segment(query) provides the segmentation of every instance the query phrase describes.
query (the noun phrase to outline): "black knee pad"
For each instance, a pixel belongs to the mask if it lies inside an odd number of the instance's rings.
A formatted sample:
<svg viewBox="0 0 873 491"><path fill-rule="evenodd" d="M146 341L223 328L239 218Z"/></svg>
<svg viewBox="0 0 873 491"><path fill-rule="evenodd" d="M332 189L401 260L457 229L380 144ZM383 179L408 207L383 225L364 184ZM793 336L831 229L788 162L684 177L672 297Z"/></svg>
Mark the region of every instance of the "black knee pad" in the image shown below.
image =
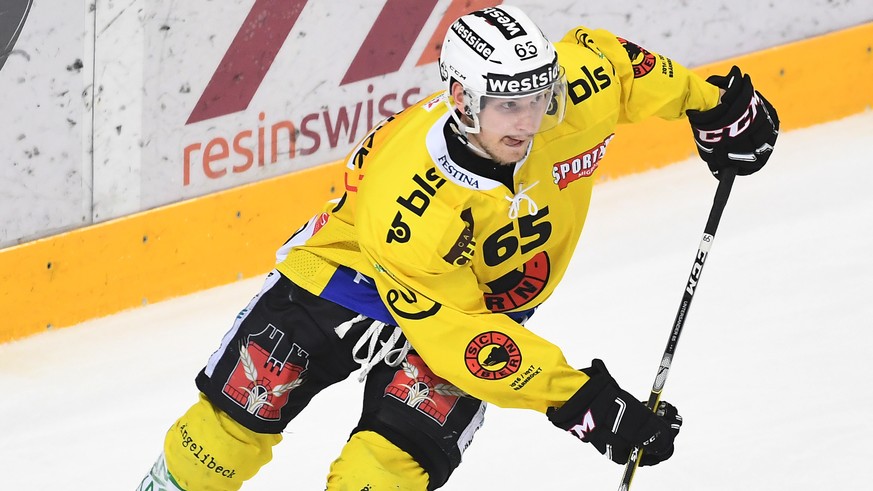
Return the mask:
<svg viewBox="0 0 873 491"><path fill-rule="evenodd" d="M400 366L393 367L380 363L369 372L365 387L362 416L354 432L369 430L378 433L413 457L429 475L429 489L437 489L443 485L460 462L463 453L471 442L474 434L483 423L486 404L464 393L454 386L434 374L417 354L411 352Z"/></svg>
<svg viewBox="0 0 873 491"><path fill-rule="evenodd" d="M219 408L245 427L260 433L279 433L310 401L312 397L328 386L344 379L360 366L351 357L351 340L342 341L334 332L334 327L356 316L354 312L315 296L290 282L287 278L274 271L268 276L263 289L237 317L230 332L224 338L221 346L211 357L209 362L196 378L197 387Z"/></svg>

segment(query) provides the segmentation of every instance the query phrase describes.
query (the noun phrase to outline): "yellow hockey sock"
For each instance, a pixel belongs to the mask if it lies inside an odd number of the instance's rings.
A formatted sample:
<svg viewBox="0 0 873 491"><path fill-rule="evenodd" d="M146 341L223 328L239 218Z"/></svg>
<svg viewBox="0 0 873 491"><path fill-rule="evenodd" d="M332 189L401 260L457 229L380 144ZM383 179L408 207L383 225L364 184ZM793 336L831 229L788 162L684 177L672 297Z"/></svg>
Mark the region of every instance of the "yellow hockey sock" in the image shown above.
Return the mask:
<svg viewBox="0 0 873 491"><path fill-rule="evenodd" d="M363 431L353 435L344 447L340 455L331 465L327 481L327 491L426 491L429 479L428 475L412 457L377 433L370 431Z"/></svg>
<svg viewBox="0 0 873 491"><path fill-rule="evenodd" d="M170 428L165 439L164 452L168 471L183 490L194 491L238 491L244 482L254 476L260 468L272 459L272 446L282 440L281 435L256 433L242 426L216 407L201 393L199 400Z"/></svg>

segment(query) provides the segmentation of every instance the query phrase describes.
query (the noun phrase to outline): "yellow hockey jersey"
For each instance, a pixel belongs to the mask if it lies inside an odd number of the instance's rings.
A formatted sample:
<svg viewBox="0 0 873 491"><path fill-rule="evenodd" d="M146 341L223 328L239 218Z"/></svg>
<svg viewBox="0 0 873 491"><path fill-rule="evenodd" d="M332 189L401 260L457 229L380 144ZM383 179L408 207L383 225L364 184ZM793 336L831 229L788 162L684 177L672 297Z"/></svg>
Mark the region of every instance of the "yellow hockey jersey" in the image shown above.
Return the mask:
<svg viewBox="0 0 873 491"><path fill-rule="evenodd" d="M568 83L566 116L559 126L536 135L526 157L514 166L512 189L494 179L469 171L462 154L450 152L446 126L452 115L440 92L378 124L348 156L343 198L330 202L280 249L278 270L306 290L370 317L400 327L414 349L436 374L473 396L499 406L529 408L544 412L550 407L561 407L589 378L567 363L560 349L533 332L524 320L549 296L564 275L584 225L594 178L619 123L635 122L650 116L672 119L683 117L688 109L707 110L718 104L719 90L667 57L648 51L606 32L578 27L555 44L560 65L565 69Z"/></svg>

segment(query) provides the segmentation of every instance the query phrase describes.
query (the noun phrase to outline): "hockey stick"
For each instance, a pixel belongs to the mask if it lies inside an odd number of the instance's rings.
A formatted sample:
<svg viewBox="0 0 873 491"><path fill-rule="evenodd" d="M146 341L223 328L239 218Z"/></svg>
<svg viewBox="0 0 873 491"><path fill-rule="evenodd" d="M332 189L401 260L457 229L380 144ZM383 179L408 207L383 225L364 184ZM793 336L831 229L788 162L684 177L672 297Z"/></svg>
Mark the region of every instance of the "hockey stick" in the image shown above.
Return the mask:
<svg viewBox="0 0 873 491"><path fill-rule="evenodd" d="M676 348L705 262L714 239L717 228L728 199L736 173L736 168L730 167L722 172L710 212L691 272L689 276L667 345L663 354L659 369L646 404L654 412L660 400L661 393L665 384ZM642 455L643 449L635 448L632 452L626 465L620 486L618 491L628 491Z"/></svg>

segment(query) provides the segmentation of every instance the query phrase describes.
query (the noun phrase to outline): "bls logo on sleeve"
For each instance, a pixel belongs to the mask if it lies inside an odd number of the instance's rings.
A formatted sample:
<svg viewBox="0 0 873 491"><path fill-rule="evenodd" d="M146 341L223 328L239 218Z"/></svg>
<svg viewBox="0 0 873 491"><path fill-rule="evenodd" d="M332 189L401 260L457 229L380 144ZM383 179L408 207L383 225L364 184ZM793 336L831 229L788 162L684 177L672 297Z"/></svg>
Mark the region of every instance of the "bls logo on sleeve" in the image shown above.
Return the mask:
<svg viewBox="0 0 873 491"><path fill-rule="evenodd" d="M469 342L465 354L465 362L469 371L478 378L489 380L497 380L505 378L517 372L521 365L522 357L520 349L510 337L503 333L495 331L489 331L479 335Z"/></svg>
<svg viewBox="0 0 873 491"><path fill-rule="evenodd" d="M303 383L303 376L308 366L308 353L294 342L289 346L284 333L269 323L264 330L247 338L246 342L239 347L240 357L222 389L225 394L248 412L263 420L278 421L282 409L288 401L289 393Z"/></svg>

